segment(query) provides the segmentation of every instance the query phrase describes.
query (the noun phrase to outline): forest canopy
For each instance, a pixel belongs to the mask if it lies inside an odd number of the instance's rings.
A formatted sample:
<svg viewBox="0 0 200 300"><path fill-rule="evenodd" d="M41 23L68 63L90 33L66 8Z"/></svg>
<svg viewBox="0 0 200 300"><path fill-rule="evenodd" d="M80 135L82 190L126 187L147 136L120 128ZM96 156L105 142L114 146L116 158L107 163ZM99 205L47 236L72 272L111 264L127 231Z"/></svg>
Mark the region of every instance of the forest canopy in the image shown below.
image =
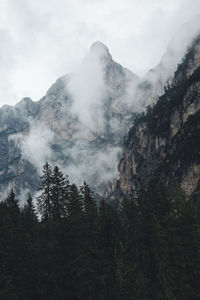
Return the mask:
<svg viewBox="0 0 200 300"><path fill-rule="evenodd" d="M200 275L200 225L199 218L192 200L188 198L178 185L167 186L161 182L152 180L147 184L139 186L133 197L124 199L117 209L103 199L98 204L94 199L92 191L86 182L80 187L70 182L58 167L52 168L47 162L43 168L40 185L38 189L39 193L35 203L29 193L24 206L21 208L12 188L6 200L0 203L0 299L5 300L83 299L116 300L140 299L147 300L200 299L199 281Z"/></svg>

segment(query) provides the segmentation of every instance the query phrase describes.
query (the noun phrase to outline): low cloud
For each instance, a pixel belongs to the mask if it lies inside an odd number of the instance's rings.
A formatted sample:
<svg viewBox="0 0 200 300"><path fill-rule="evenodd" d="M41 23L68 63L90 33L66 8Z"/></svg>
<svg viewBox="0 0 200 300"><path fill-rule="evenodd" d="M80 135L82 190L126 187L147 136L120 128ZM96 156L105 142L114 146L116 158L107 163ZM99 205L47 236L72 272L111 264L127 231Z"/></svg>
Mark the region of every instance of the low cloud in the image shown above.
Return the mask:
<svg viewBox="0 0 200 300"><path fill-rule="evenodd" d="M29 135L25 137L22 143L22 147L21 147L23 158L29 160L37 168L40 173L42 171L41 170L46 161L50 161L52 157L52 153L51 146L50 148L53 138L53 133L45 124L41 122L31 124Z"/></svg>
<svg viewBox="0 0 200 300"><path fill-rule="evenodd" d="M84 179L91 185L98 186L117 177L117 167L121 151L120 144L123 137L128 131L128 127L131 126L132 114L135 112L141 112L148 103L154 101L156 93L162 93L163 86L173 73L185 52L188 44L199 30L198 22L194 21L193 25L190 25L186 35L175 38L169 46L167 52L156 69L147 73L146 77L140 80L127 70L125 72L118 63L113 66L113 61L109 61L112 72L108 74L110 69L105 67L106 59L111 60L111 57L106 47L101 44L96 44L97 47L92 49L75 71L67 80L66 88L72 99L72 107L62 104L62 113L66 111L79 119L80 128L76 135L69 138L69 147L62 147L62 153L56 153L52 150L52 146L55 142L54 132L43 122L31 120L28 134L19 134L11 137L20 147L23 158L31 162L37 168L39 175L46 160L51 164L58 164L70 178L70 180L81 185ZM146 80L156 86L157 90L152 90L148 89L148 83L145 88ZM138 81L144 85L141 89L137 87ZM44 105L51 105L48 99ZM57 142L62 144L62 140Z"/></svg>
<svg viewBox="0 0 200 300"><path fill-rule="evenodd" d="M103 121L102 110L102 101L105 97L106 89L104 79L104 72L100 55L100 53L90 50L89 54L85 57L83 61L80 65L75 71L68 84L67 88L71 95L74 100L71 109L72 113L76 114L83 125L90 130L95 131L100 129Z"/></svg>
<svg viewBox="0 0 200 300"><path fill-rule="evenodd" d="M108 180L111 180L117 177L118 175L117 167L121 151L120 147L111 147L107 149L101 150L96 151L92 150L87 142L82 143L78 142L75 146L70 149L66 149L65 155L70 156L70 161L65 167L62 163L60 166L69 177L71 181L79 185L85 180L94 187L97 188L102 184L106 184Z"/></svg>
<svg viewBox="0 0 200 300"><path fill-rule="evenodd" d="M146 73L148 69L153 68L159 61L166 48L168 41L180 26L196 15L200 10L200 0L171 0L165 1L155 0L151 1L147 0L120 0L116 1L112 0L67 0L42 0L21 0L17 1L9 0L1 0L0 20L0 38L1 42L0 57L1 66L0 71L1 82L0 97L0 105L17 103L22 97L29 96L35 100L39 100L56 77L74 70L83 57L91 43L96 40L100 40L108 45L116 60L120 62L140 75Z"/></svg>
<svg viewBox="0 0 200 300"><path fill-rule="evenodd" d="M21 149L22 158L29 161L37 168L38 174L40 174L43 166L44 165L46 161L51 161L53 156L51 145L54 135L52 131L42 122L38 121L34 122L33 119L30 123L30 128L28 134L27 133L23 134L21 133L13 135L10 136L10 139L14 141L17 146Z"/></svg>

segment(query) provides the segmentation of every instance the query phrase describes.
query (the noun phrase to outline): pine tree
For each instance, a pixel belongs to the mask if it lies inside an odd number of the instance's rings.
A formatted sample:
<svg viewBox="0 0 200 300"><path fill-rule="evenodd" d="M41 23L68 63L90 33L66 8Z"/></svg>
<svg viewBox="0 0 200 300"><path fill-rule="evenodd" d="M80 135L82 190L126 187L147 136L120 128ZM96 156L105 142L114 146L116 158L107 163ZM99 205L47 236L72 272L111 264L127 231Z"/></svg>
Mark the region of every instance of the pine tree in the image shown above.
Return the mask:
<svg viewBox="0 0 200 300"><path fill-rule="evenodd" d="M99 245L100 255L99 270L101 286L102 294L102 299L118 299L118 293L117 270L117 255L119 248L120 238L120 234L121 230L120 228L118 215L111 205L106 203L103 198L100 204L99 215L99 224L100 228L99 239Z"/></svg>
<svg viewBox="0 0 200 300"><path fill-rule="evenodd" d="M137 240L138 252L140 253L139 268L141 275L141 280L139 290L140 297L147 299L174 299L172 274L170 266L170 260L167 239L166 227L168 223L168 217L171 212L171 205L167 188L162 183L152 180L146 186L142 187L137 198L139 218L139 239Z"/></svg>
<svg viewBox="0 0 200 300"><path fill-rule="evenodd" d="M84 212L85 218L85 224L87 227L86 232L87 230L88 236L88 242L89 240L94 242L96 237L97 227L97 221L98 223L97 216L97 210L96 201L93 199L91 190L89 186L85 181L84 184L80 189L83 201Z"/></svg>
<svg viewBox="0 0 200 300"><path fill-rule="evenodd" d="M12 216L13 220L17 222L18 218L20 215L19 201L20 200L16 199L15 194L13 188L12 188L5 202L10 211L11 215Z"/></svg>
<svg viewBox="0 0 200 300"><path fill-rule="evenodd" d="M84 215L84 232L85 242L84 257L85 257L84 261L85 265L84 270L84 277L83 275L85 290L84 288L85 296L88 300L96 298L95 297L97 289L98 275L98 262L99 258L98 239L99 235L97 206L95 201L92 196L92 193L89 186L85 181L83 185L80 189L83 201Z"/></svg>
<svg viewBox="0 0 200 300"><path fill-rule="evenodd" d="M13 210L19 211L19 200L15 198L15 194L13 188L11 188L11 190L7 198L5 204L6 202L6 205L11 209L15 209Z"/></svg>
<svg viewBox="0 0 200 300"><path fill-rule="evenodd" d="M65 177L59 168L56 166L54 169L52 179L51 195L52 217L53 219L58 221L62 218L66 217L67 211L67 203L69 199L70 187L70 185L69 180L67 176Z"/></svg>
<svg viewBox="0 0 200 300"><path fill-rule="evenodd" d="M28 195L24 208L24 212L28 215L29 215L31 219L35 220L37 219L35 206L33 202L33 199L30 193L28 193Z"/></svg>
<svg viewBox="0 0 200 300"><path fill-rule="evenodd" d="M4 273L5 279L4 284L6 285L3 289L5 288L3 295L0 293L1 299L10 299L8 298L17 299L23 299L24 291L24 286L26 286L28 269L28 260L29 242L30 240L23 225L23 220L22 215L20 211L19 204L19 200L15 196L13 189L12 188L5 202L5 209L6 215L1 219L2 227L0 233L3 238L1 242L0 248L4 246L6 250L3 255L2 260L0 264L2 268L0 271ZM11 291L9 293L6 297L6 287ZM1 232L2 228L4 232Z"/></svg>
<svg viewBox="0 0 200 300"><path fill-rule="evenodd" d="M82 222L83 218L83 200L77 187L75 184L70 185L69 198L67 205L67 216L70 223L75 224L76 222L79 223L80 219Z"/></svg>
<svg viewBox="0 0 200 300"><path fill-rule="evenodd" d="M48 221L52 219L52 202L51 204L52 196L52 183L53 179L52 170L51 166L50 166L47 161L43 168L43 175L39 178L41 178L41 183L38 189L41 193L37 198L38 211L44 221Z"/></svg>
<svg viewBox="0 0 200 300"><path fill-rule="evenodd" d="M22 212L23 216L23 220L25 227L30 234L34 234L33 233L35 229L35 226L37 222L37 218L36 211L31 194L29 192L27 198L27 199L23 209Z"/></svg>
<svg viewBox="0 0 200 300"><path fill-rule="evenodd" d="M139 264L138 238L139 233L138 218L139 218L138 209L135 199L130 199L124 198L121 204L120 209L120 216L122 224L122 230L123 234L121 246L121 254L118 261L118 274L122 299L141 299L139 296L139 283L141 280L141 274Z"/></svg>
<svg viewBox="0 0 200 300"><path fill-rule="evenodd" d="M168 233L168 238L171 266L173 276L172 276L174 283L174 292L178 300L179 299L199 299L200 295L199 288L198 279L200 275L200 230L198 218L196 215L192 200L188 198L184 192L178 184L174 183L170 189L170 198L172 205L172 212L169 217L169 226L167 227Z"/></svg>
<svg viewBox="0 0 200 300"><path fill-rule="evenodd" d="M84 253L85 238L84 234L85 232L84 228L85 224L84 219L83 204L82 197L76 185L72 184L70 188L70 195L69 200L67 206L67 220L68 228L66 244L67 255L66 256L66 264L65 262L67 276L66 280L66 284L70 293L68 296L69 299L82 299L83 289L82 287L84 279L83 275L85 266ZM77 286L79 287L77 290Z"/></svg>

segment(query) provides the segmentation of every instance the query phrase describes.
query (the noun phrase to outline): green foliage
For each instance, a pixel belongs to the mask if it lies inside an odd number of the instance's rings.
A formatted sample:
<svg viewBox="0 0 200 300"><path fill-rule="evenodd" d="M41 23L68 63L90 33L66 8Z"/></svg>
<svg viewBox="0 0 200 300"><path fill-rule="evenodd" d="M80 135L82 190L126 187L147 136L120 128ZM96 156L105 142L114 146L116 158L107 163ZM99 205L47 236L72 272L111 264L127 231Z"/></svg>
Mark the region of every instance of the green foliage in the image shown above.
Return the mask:
<svg viewBox="0 0 200 300"><path fill-rule="evenodd" d="M199 295L199 291L197 285L200 269L199 254L199 240L200 242L199 222L195 215L195 212L191 202L177 184L169 188L159 182L151 181L149 184L140 188L135 198L131 200L124 200L122 208L122 220L124 225L125 239L123 254L123 263L121 269L121 284L123 291L127 299L198 299Z"/></svg>
<svg viewBox="0 0 200 300"><path fill-rule="evenodd" d="M42 191L41 192L40 196L37 197L38 211L41 215L43 220L47 221L51 219L52 215L51 206L51 190L53 177L52 173L52 169L50 165L46 162L46 163L43 168L43 175L39 178L41 178L41 183L38 189L38 191Z"/></svg>
<svg viewBox="0 0 200 300"><path fill-rule="evenodd" d="M98 207L89 186L85 183L79 188L68 180L56 166L53 171L47 163L44 167L41 180L39 202L41 220L37 216L34 202L29 194L23 208L20 209L13 190L9 194L7 200L0 204L0 299L5 300L59 299L118 300L185 300L192 299L196 300L200 298L199 284L200 272L200 221L192 202L176 183L168 187L160 182L152 180L147 184L139 186L133 199L124 199L118 211L102 199Z"/></svg>

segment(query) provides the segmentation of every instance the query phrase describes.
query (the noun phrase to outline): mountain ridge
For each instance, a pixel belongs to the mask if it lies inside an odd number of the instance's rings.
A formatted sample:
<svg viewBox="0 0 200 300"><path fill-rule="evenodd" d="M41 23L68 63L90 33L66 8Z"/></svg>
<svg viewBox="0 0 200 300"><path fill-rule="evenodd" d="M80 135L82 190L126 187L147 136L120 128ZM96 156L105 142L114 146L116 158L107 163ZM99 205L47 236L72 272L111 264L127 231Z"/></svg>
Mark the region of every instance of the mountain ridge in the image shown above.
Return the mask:
<svg viewBox="0 0 200 300"><path fill-rule="evenodd" d="M142 112L148 104L156 102L167 82L162 82L162 88L155 86L147 76L143 79L139 79L136 75L113 60L108 48L98 41L92 45L90 50L76 74L65 75L57 79L55 83L50 87L45 96L35 103L27 96L14 106L3 106L0 110L0 121L1 153L0 162L1 170L0 174L1 194L5 194L12 185L17 193L29 191L34 192L39 182L39 175L42 165L47 161L53 164L58 164L75 182L80 183L84 179L99 193L105 193L105 186L109 181L113 189L113 181L118 175L117 166L120 155L123 138L127 133L138 113ZM123 191L123 184L120 185Z"/></svg>
<svg viewBox="0 0 200 300"><path fill-rule="evenodd" d="M200 88L200 36L198 36L189 50L181 64L178 67L171 84L166 91L164 95L160 97L154 107L148 109L146 115L144 114L135 121L135 126L130 130L124 146L124 153L119 165L120 179L120 187L124 194L131 194L138 180L146 182L151 177L161 178L169 183L174 180L178 181L186 192L191 195L199 193L200 181L200 159L199 155L200 151L198 140L199 134Z"/></svg>

